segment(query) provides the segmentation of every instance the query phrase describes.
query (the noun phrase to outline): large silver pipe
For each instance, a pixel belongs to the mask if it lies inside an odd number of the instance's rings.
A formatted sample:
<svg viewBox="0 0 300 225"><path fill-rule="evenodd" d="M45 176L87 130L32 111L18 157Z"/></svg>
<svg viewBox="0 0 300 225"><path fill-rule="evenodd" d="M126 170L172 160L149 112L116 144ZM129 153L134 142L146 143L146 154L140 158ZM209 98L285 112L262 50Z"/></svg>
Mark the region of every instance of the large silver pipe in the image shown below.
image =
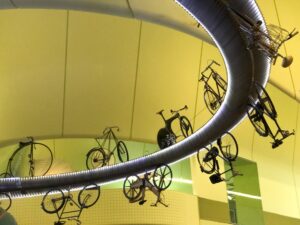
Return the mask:
<svg viewBox="0 0 300 225"><path fill-rule="evenodd" d="M245 42L238 25L227 8L227 4L232 5L241 13L245 13L255 20L262 20L262 16L254 0L246 0L241 2L240 0L226 0L226 6L222 0L178 0L178 3L183 7L205 27L215 41L223 56L226 66L228 77L228 87L225 99L220 109L210 121L203 127L192 135L181 142L156 153L120 164L92 170L50 176L27 178L16 178L0 179L0 191L6 192L21 191L42 191L51 188L65 186L80 186L92 182L102 183L122 178L129 175L143 172L146 170L150 170L161 164L168 164L190 155L217 139L226 131L230 130L240 122L245 115L249 96L252 95L252 85L255 80L264 85L268 77L270 65L269 60L258 52L247 50Z"/></svg>

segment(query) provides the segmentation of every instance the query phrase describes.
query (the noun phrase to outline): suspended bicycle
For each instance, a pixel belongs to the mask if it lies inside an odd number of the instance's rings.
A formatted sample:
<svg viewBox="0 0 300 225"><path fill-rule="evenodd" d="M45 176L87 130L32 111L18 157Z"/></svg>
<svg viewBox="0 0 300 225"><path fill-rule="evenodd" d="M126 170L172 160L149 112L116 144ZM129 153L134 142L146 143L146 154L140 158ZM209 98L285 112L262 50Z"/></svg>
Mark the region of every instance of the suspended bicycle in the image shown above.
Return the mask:
<svg viewBox="0 0 300 225"><path fill-rule="evenodd" d="M127 148L124 142L118 139L113 131L113 129L115 129L119 132L119 127L115 126L111 127L107 127L104 129L102 137L98 138L95 139L98 144L98 146L93 148L89 150L86 156L86 165L87 169L93 169L98 167L102 167L110 164L111 161L114 161L114 152L117 151L118 159L119 157L120 162L125 162L129 160L129 156Z"/></svg>
<svg viewBox="0 0 300 225"><path fill-rule="evenodd" d="M148 190L152 192L157 198L156 202L150 205L155 207L159 203L167 207L169 206L164 203L162 192L168 188L171 184L172 180L172 172L171 168L167 165L162 165L155 168L153 173L146 173L142 176L134 175L126 177L126 178L123 184L123 192L125 196L129 201L131 203L139 202L140 205L142 205L146 202L145 197L145 192Z"/></svg>
<svg viewBox="0 0 300 225"><path fill-rule="evenodd" d="M197 159L200 167L201 172L208 174L212 174L210 178L211 183L215 184L220 182L229 180L230 178L226 180L223 176L224 175L229 172L232 172L232 177L236 176L241 174L234 170L232 162L235 161L238 155L238 145L236 140L231 133L227 132L221 137L217 139L217 146L210 146L198 151L197 155ZM219 163L217 157L223 159L225 163L229 165L229 169L222 172L220 170Z"/></svg>
<svg viewBox="0 0 300 225"><path fill-rule="evenodd" d="M226 92L227 86L227 82L214 70L212 66L215 64L215 65L220 66L220 64L213 60L212 61L201 73L202 76L199 78L199 82L204 82L204 101L207 107L211 114L215 114L216 112L220 107L224 99ZM214 85L215 83L216 90L209 84L209 80L212 78L214 81ZM207 71L209 71L209 75L206 75Z"/></svg>
<svg viewBox="0 0 300 225"><path fill-rule="evenodd" d="M246 40L248 43L248 49L256 49L264 54L272 60L274 65L278 57L282 58L282 62L281 66L285 68L290 66L293 61L293 56L284 56L279 53L279 49L284 43L292 38L298 34L298 30L294 29L290 32L278 26L271 24L267 26L267 30L264 30L261 25L262 25L262 21L255 21L246 15L241 14L236 10L230 7L228 7L230 11L238 23L241 30L245 34Z"/></svg>
<svg viewBox="0 0 300 225"><path fill-rule="evenodd" d="M43 210L47 213L52 214L56 213L57 217L58 217L58 221L54 222L54 225L61 225L65 224L67 220L72 220L76 221L77 225L81 225L81 221L79 219L83 209L89 208L95 204L98 200L100 196L100 187L95 184L91 184L86 186L80 191L78 195L77 202L74 200L73 196L70 192L70 189L67 190L67 194L64 193L62 189L54 189L47 192L43 198L41 205Z"/></svg>
<svg viewBox="0 0 300 225"><path fill-rule="evenodd" d="M12 177L21 176L31 176L29 177L38 176L42 176L46 174L50 169L53 162L53 155L51 149L46 145L42 143L37 142L36 143L32 137L28 137L29 141L25 142L20 142L18 147L13 153L8 162L6 171L5 176L14 176Z"/></svg>
<svg viewBox="0 0 300 225"><path fill-rule="evenodd" d="M284 139L285 139L291 135L293 135L296 133L294 131L290 132L287 130L282 130L277 120L278 115L274 105L266 90L259 84L255 82L254 86L256 93L258 97L258 101L255 102L251 97L249 101L249 106L247 113L249 119L251 123L254 127L257 133L261 136L265 137L270 136L273 140L271 143L273 148L275 148L282 144ZM276 132L273 132L266 119L265 116L273 120L277 129Z"/></svg>
<svg viewBox="0 0 300 225"><path fill-rule="evenodd" d="M163 114L164 109L156 113L161 116L166 126L160 129L159 130L157 134L157 142L161 150L172 145L176 143L177 138L181 136L185 137L185 138L189 136L193 133L193 129L190 122L186 116L182 116L180 115L180 111L189 109L188 108L186 104L184 107L178 110L170 110L171 114L174 114L168 119L166 119ZM179 121L180 128L181 132L181 135L177 136L176 135L174 131L172 129L172 124L177 118Z"/></svg>

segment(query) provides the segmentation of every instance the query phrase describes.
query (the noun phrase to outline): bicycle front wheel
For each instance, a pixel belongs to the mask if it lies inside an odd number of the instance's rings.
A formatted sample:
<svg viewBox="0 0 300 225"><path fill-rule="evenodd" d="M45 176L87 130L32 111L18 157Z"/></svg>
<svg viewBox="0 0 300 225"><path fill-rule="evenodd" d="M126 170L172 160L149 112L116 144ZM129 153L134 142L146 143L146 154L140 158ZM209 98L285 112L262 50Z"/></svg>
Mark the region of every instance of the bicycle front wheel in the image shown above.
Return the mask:
<svg viewBox="0 0 300 225"><path fill-rule="evenodd" d="M183 116L181 116L180 119L180 125L181 131L183 135L185 138L189 136L193 133L193 129L191 124L187 117Z"/></svg>
<svg viewBox="0 0 300 225"><path fill-rule="evenodd" d="M214 172L215 170L215 158L211 158L210 160L203 160L209 157L206 155L210 153L210 149L206 148L199 150L197 154L197 158L200 168L201 172L203 172L207 174L210 174Z"/></svg>
<svg viewBox="0 0 300 225"><path fill-rule="evenodd" d="M78 202L82 208L88 208L94 205L98 200L100 196L100 186L99 186L95 184L91 184L86 186L79 192L78 198Z"/></svg>
<svg viewBox="0 0 300 225"><path fill-rule="evenodd" d="M263 115L260 111L255 105L251 105L252 107L253 108L249 108L247 112L248 117L251 123L255 129L256 131L260 136L267 137L269 133L268 126L268 125Z"/></svg>
<svg viewBox="0 0 300 225"><path fill-rule="evenodd" d="M275 119L277 117L277 113L274 105L266 90L259 84L257 83L255 83L256 90L260 104L262 105L265 111L271 118Z"/></svg>
<svg viewBox="0 0 300 225"><path fill-rule="evenodd" d="M123 141L119 141L117 144L117 149L118 157L121 162L125 162L129 160L129 156L127 148L124 142Z"/></svg>
<svg viewBox="0 0 300 225"><path fill-rule="evenodd" d="M105 155L106 155L103 149L99 147L97 147L92 149L87 153L86 164L87 169L93 169L98 167L102 167L106 164L106 160Z"/></svg>
<svg viewBox="0 0 300 225"><path fill-rule="evenodd" d="M34 176L44 176L50 169L52 165L53 161L53 156L52 152L48 146L42 143L33 142L32 144L25 145L17 149L13 154L11 158L9 171L11 175L15 177L18 176L22 177L27 176L33 177Z"/></svg>
<svg viewBox="0 0 300 225"><path fill-rule="evenodd" d="M171 185L172 181L172 172L171 168L167 165L163 165L158 167L154 170L153 182L156 188L157 188L160 190L164 190L168 188Z"/></svg>
<svg viewBox="0 0 300 225"><path fill-rule="evenodd" d="M226 132L224 136L221 137L223 138L218 139L218 142L219 148L221 152L224 157L225 158L230 161L233 161L237 158L238 154L238 146L237 142L235 138L231 133L227 132Z"/></svg>
<svg viewBox="0 0 300 225"><path fill-rule="evenodd" d="M12 201L10 196L8 195L10 194L4 193L0 193L0 208L1 208L6 211L8 211L8 210L11 206Z"/></svg>
<svg viewBox="0 0 300 225"><path fill-rule="evenodd" d="M207 108L213 116L215 114L220 107L221 105L221 103L218 96L213 92L210 90L206 90L204 93L204 100Z"/></svg>
<svg viewBox="0 0 300 225"><path fill-rule="evenodd" d="M64 193L59 189L54 189L49 191L48 191L43 198L41 205L43 210L47 213L52 214L58 212L63 206L65 202L65 200Z"/></svg>

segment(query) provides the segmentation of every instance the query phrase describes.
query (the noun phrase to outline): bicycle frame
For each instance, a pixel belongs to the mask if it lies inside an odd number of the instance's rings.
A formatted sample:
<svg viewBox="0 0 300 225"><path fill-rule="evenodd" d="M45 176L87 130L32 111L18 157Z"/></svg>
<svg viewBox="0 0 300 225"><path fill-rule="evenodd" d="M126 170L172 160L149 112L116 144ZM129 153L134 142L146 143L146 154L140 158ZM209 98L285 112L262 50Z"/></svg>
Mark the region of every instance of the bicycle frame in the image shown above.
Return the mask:
<svg viewBox="0 0 300 225"><path fill-rule="evenodd" d="M163 203L160 196L162 191L157 188L151 183L147 173L146 174L143 179L139 177L139 179L133 183L131 184L131 188L136 189L141 189L141 195L137 196L137 198L130 201L132 203L139 202L142 204L144 203L145 193L147 189L151 191L157 198L157 201L153 204L150 205L153 206L157 206L158 203L160 203L166 207L168 207L169 206L164 203Z"/></svg>
<svg viewBox="0 0 300 225"><path fill-rule="evenodd" d="M107 127L104 129L102 137L97 138L95 139L99 146L100 147L103 149L104 149L108 150L108 154L105 154L106 160L109 161L111 156L115 153L114 152L117 148L118 139L114 133L112 129L116 128L118 132L119 128L120 127L114 126L112 127ZM111 151L111 140L113 140L115 144L114 148ZM108 148L105 148L105 144L107 143ZM100 139L103 139L101 143L100 144ZM106 153L105 150L104 152Z"/></svg>

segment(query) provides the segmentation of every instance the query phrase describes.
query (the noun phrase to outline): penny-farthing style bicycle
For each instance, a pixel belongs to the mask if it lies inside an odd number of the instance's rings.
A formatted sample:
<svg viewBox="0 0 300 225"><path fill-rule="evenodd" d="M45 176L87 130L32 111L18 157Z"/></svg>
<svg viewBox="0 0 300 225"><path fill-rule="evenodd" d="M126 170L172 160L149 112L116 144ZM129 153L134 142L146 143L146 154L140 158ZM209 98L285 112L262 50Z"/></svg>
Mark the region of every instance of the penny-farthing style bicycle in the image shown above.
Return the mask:
<svg viewBox="0 0 300 225"><path fill-rule="evenodd" d="M249 103L250 106L247 112L248 117L250 121L259 135L265 137L270 136L273 140L271 143L273 148L275 148L282 144L284 139L285 139L291 135L294 135L294 131L290 132L287 130L282 130L277 120L278 115L274 105L266 90L259 84L255 82L255 90L259 100L255 102L251 97ZM266 117L274 121L275 125L277 129L276 132L273 132L266 119Z"/></svg>
<svg viewBox="0 0 300 225"><path fill-rule="evenodd" d="M115 127L108 127L104 129L102 137L98 138L95 139L98 144L98 146L91 149L86 155L86 165L88 169L93 169L98 167L102 167L108 165L113 161L114 163L114 152L117 151L118 158L121 162L125 162L129 160L129 156L127 148L124 142L118 139L115 134L114 135L113 129L115 129L119 132L119 127L113 126Z"/></svg>
<svg viewBox="0 0 300 225"><path fill-rule="evenodd" d="M157 142L161 150L172 145L175 144L178 137L172 129L172 123L178 118L181 132L181 136L186 137L190 136L193 132L193 129L190 122L186 116L181 116L179 112L183 110L187 110L189 108L185 105L184 107L178 110L170 110L170 112L174 115L168 119L165 118L163 114L164 109L156 113L161 116L165 124L165 127L161 128L158 132L157 137Z"/></svg>
<svg viewBox="0 0 300 225"><path fill-rule="evenodd" d="M227 86L227 82L214 70L212 66L215 64L215 65L220 66L220 64L213 60L212 61L201 73L201 77L199 79L200 82L204 82L204 101L207 107L211 114L215 114L216 112L220 107L224 99L226 92ZM214 82L215 89L208 83L211 78L215 81ZM208 70L208 75L207 73Z"/></svg>
<svg viewBox="0 0 300 225"><path fill-rule="evenodd" d="M254 21L249 17L240 13L236 10L229 7L232 14L238 23L241 30L245 34L246 40L248 43L248 49L256 49L264 54L272 60L274 65L278 57L282 58L282 62L281 66L285 68L290 66L293 61L293 56L283 56L278 52L280 47L287 41L294 37L299 32L294 29L290 32L278 26L271 24L267 26L267 30L264 30L261 25L262 25L262 21Z"/></svg>
<svg viewBox="0 0 300 225"><path fill-rule="evenodd" d="M51 149L46 145L42 143L35 142L32 137L29 137L29 142L20 142L18 147L9 159L6 172L7 176L14 176L12 177L21 176L31 176L29 177L38 176L43 176L48 172L51 167L53 160L53 155Z"/></svg>
<svg viewBox="0 0 300 225"><path fill-rule="evenodd" d="M155 207L159 203L167 207L168 205L164 203L162 192L170 186L172 182L172 172L171 168L167 165L162 165L155 168L153 173L146 173L142 176L134 175L126 177L126 178L123 184L123 192L125 196L129 201L131 203L139 202L140 205L142 205L146 202L145 198L145 194L146 190L150 190L157 198L156 202L150 205Z"/></svg>
<svg viewBox="0 0 300 225"><path fill-rule="evenodd" d="M72 194L71 194L69 188L65 194L62 189L54 189L47 192L43 198L41 205L43 210L47 213L52 214L56 213L59 221L54 222L54 225L61 225L65 224L69 220L74 220L79 225L82 223L79 219L83 209L89 208L95 204L98 200L100 196L100 187L95 184L91 184L86 186L78 193L77 203L74 199Z"/></svg>

